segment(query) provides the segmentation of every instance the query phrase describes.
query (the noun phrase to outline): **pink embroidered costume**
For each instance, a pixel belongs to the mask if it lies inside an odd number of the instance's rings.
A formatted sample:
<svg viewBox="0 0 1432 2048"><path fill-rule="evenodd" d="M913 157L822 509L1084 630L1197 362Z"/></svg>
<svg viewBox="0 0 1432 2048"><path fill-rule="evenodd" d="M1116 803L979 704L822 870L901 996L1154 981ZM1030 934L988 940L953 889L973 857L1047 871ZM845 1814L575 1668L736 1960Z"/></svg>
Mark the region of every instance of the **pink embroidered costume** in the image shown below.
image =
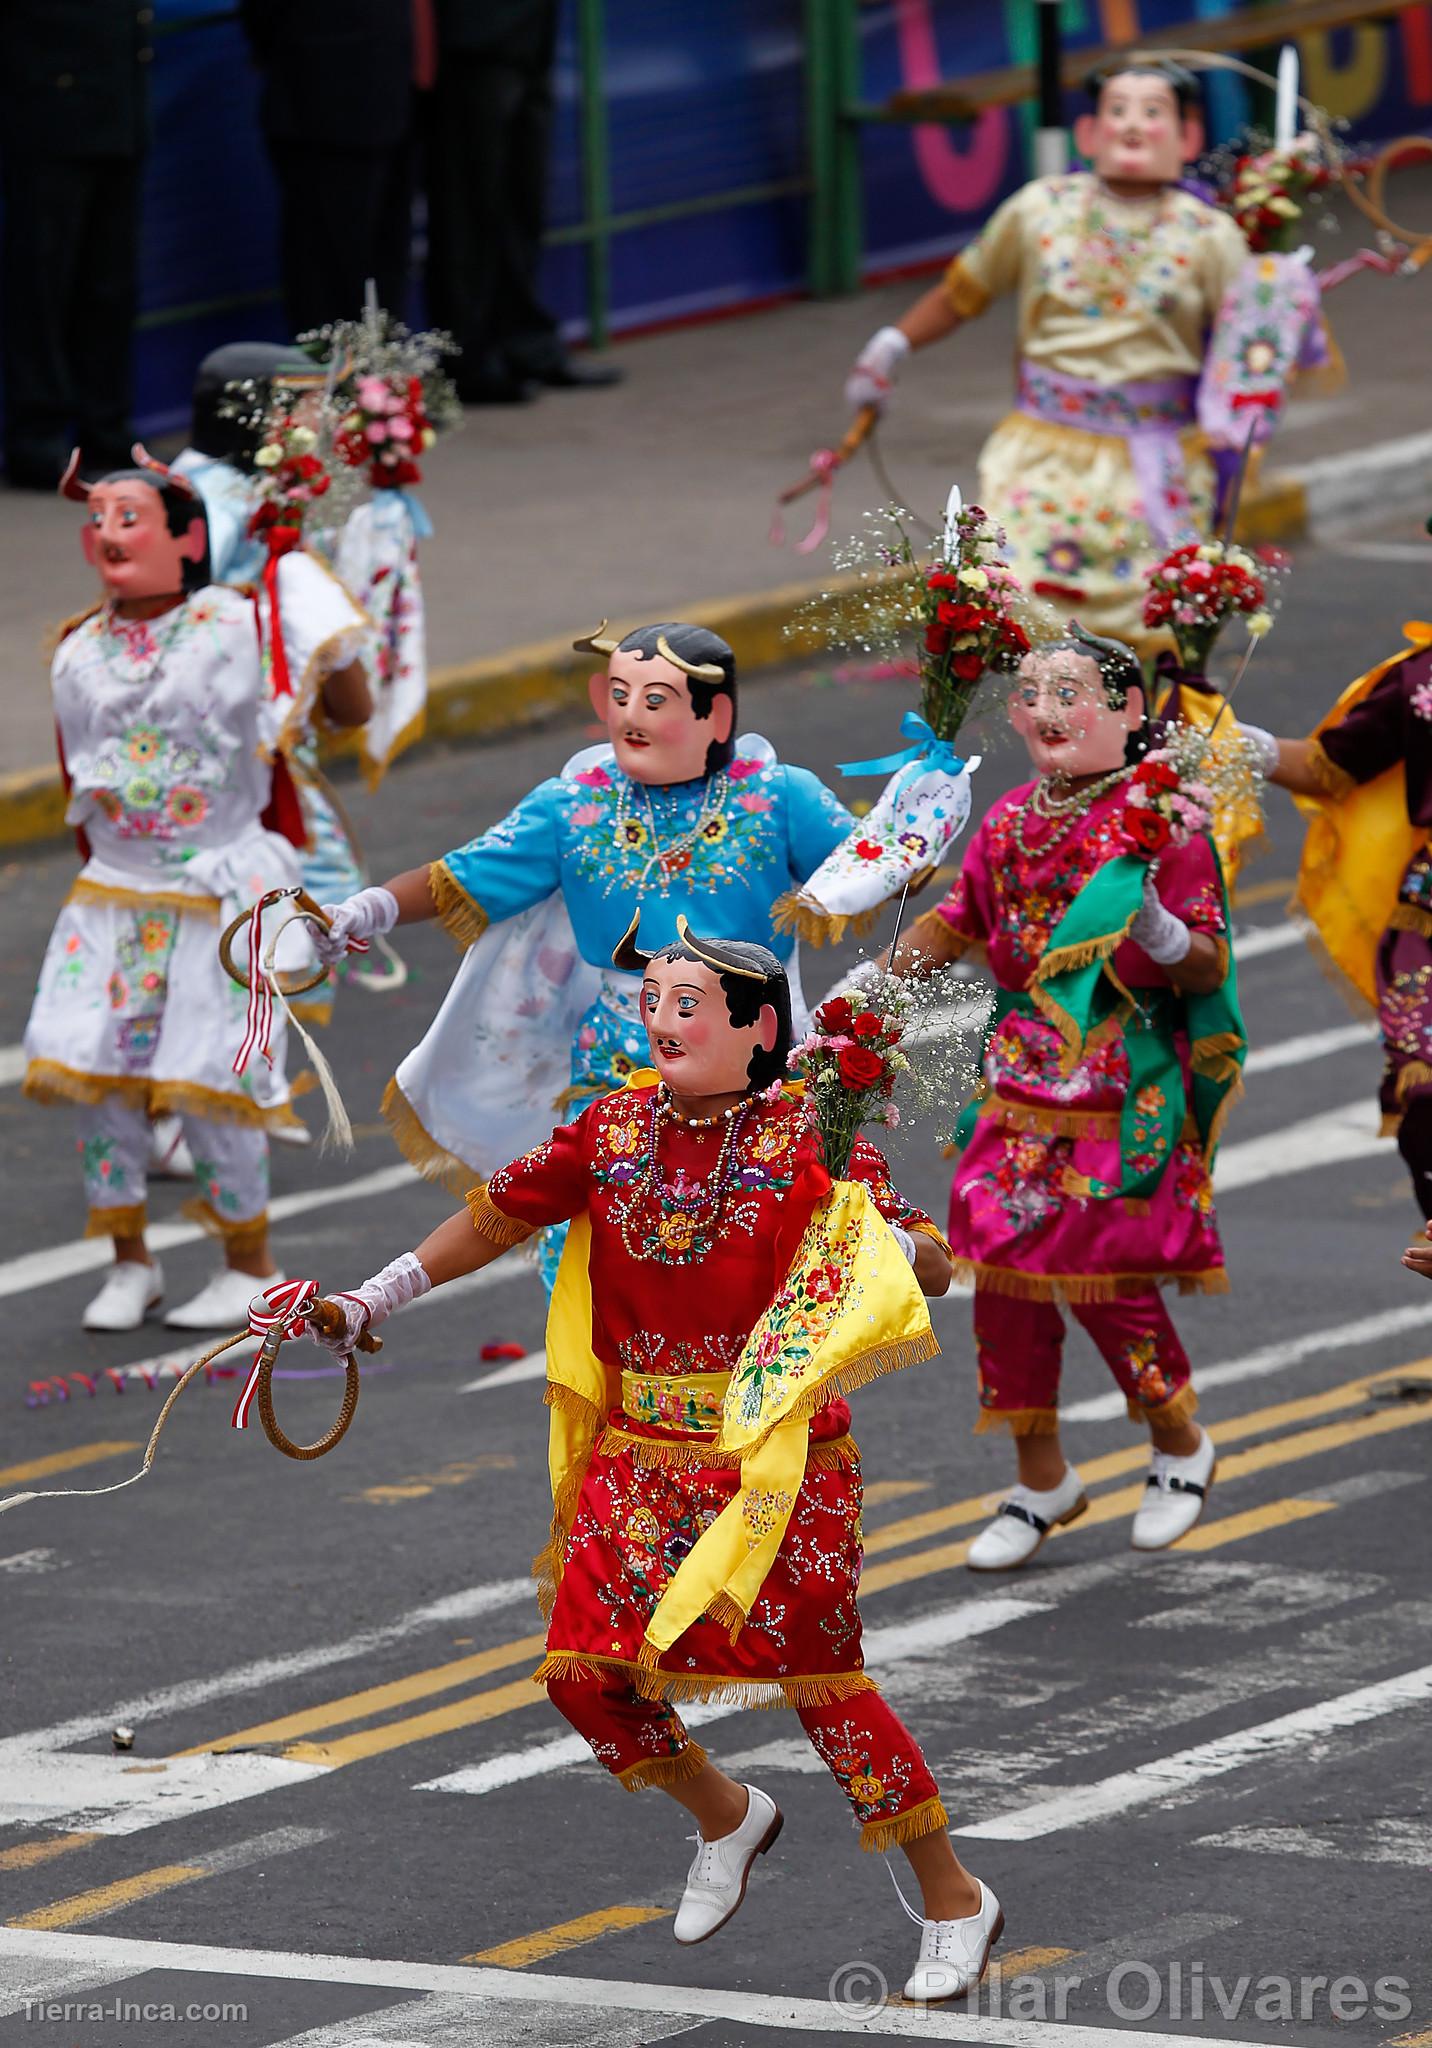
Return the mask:
<svg viewBox="0 0 1432 2048"><path fill-rule="evenodd" d="M982 1430L1002 1426L1017 1434L1055 1429L1063 1326L1056 1303L1065 1300L1111 1367L1137 1421L1156 1411L1169 1423L1194 1413L1187 1356L1157 1290L1171 1280L1184 1292L1217 1292L1227 1288L1204 1141L1187 1125L1177 1133L1153 1190L1128 1198L1116 1192L1130 1168L1143 1174L1158 1162L1154 1148L1121 1157L1121 1129L1131 1087L1126 1032L1115 1022L1070 1066L1059 1029L1035 1008L1028 992L1053 934L1078 895L1110 859L1129 850L1120 828L1126 789L1121 777L1068 819L1046 816L1033 806L1037 784L1022 785L997 803L968 845L959 880L932 913L955 938L958 953L982 946L996 987L996 1009L984 1056L984 1094L955 1170L948 1229L956 1269L974 1281ZM1162 904L1227 951L1223 890L1211 842L1201 836L1160 856L1154 884ZM1127 939L1112 955L1111 971L1136 1004L1171 1011L1173 1049L1186 1093L1191 1079L1189 1032L1167 974ZM1149 1139L1167 1108L1166 1090L1149 1080L1132 1105L1136 1120L1147 1109Z"/></svg>

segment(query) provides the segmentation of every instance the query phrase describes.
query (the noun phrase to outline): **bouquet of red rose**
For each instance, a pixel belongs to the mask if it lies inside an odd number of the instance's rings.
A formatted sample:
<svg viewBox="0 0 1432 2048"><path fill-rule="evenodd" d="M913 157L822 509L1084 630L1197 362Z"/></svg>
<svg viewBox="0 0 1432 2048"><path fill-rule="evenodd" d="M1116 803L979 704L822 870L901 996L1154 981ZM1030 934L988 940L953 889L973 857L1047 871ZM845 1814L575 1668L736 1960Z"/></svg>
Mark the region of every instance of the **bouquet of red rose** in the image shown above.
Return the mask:
<svg viewBox="0 0 1432 2048"><path fill-rule="evenodd" d="M1273 621L1267 607L1267 590L1252 558L1240 548L1217 542L1186 544L1174 550L1148 574L1142 621L1148 628L1167 627L1177 644L1180 663L1185 670L1202 674L1223 625L1236 614L1246 615L1250 635L1257 639L1269 630Z"/></svg>
<svg viewBox="0 0 1432 2048"><path fill-rule="evenodd" d="M806 1107L822 1141L824 1162L833 1180L844 1177L859 1127L874 1122L893 1129L899 1122L899 1110L893 1099L897 1078L910 1071L910 1062L900 1047L909 1006L902 984L887 976L877 988L865 988L853 999L839 995L828 998L815 1012L812 1031L793 1050L789 1064L807 1083Z"/></svg>
<svg viewBox="0 0 1432 2048"><path fill-rule="evenodd" d="M369 482L375 487L399 488L420 483L423 475L417 458L433 445L438 434L425 408L423 381L419 375L381 374L370 372L357 376L353 403L340 421L335 440L336 454L351 468L368 468Z"/></svg>
<svg viewBox="0 0 1432 2048"><path fill-rule="evenodd" d="M298 543L306 515L313 504L327 494L332 483L325 465L317 453L318 434L285 412L269 425L254 458L260 481L260 499L249 521L249 531L266 538L272 551L279 552Z"/></svg>
<svg viewBox="0 0 1432 2048"><path fill-rule="evenodd" d="M1231 184L1221 201L1236 220L1254 254L1290 252L1303 237L1304 204L1310 196L1326 189L1334 175L1328 165L1317 158L1311 143L1241 156L1234 163Z"/></svg>
<svg viewBox="0 0 1432 2048"><path fill-rule="evenodd" d="M938 740L954 740L986 673L1012 670L1031 645L1014 609L1022 587L1000 558L1005 537L978 506L962 506L952 527L958 544L924 574L920 597L924 624L920 667L923 715Z"/></svg>
<svg viewBox="0 0 1432 2048"><path fill-rule="evenodd" d="M1150 751L1139 763L1130 780L1121 822L1123 834L1131 851L1151 861L1171 846L1178 848L1211 826L1215 798L1211 788L1182 774L1172 754L1167 748Z"/></svg>

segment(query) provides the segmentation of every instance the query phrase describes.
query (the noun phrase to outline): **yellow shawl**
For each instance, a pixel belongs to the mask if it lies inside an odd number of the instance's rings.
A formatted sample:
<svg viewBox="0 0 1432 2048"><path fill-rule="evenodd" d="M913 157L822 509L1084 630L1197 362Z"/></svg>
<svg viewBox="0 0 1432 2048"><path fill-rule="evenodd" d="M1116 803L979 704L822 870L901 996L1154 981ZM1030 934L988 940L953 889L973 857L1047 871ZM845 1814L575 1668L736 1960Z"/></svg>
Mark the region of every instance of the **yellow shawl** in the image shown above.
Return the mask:
<svg viewBox="0 0 1432 2048"><path fill-rule="evenodd" d="M739 1491L691 1549L668 1584L648 1624L638 1662L652 1667L691 1624L707 1613L738 1634L779 1551L806 1467L810 1417L829 1402L884 1373L938 1354L927 1307L911 1268L863 1182L840 1181L818 1202L776 1295L751 1332L729 1381L715 1447L739 1458ZM550 1543L534 1563L545 1612L550 1612L582 1483L599 1431L620 1399L620 1374L597 1358L591 1343L590 1220L585 1214L573 1219L554 1288L547 1326L549 1461L553 1506Z"/></svg>

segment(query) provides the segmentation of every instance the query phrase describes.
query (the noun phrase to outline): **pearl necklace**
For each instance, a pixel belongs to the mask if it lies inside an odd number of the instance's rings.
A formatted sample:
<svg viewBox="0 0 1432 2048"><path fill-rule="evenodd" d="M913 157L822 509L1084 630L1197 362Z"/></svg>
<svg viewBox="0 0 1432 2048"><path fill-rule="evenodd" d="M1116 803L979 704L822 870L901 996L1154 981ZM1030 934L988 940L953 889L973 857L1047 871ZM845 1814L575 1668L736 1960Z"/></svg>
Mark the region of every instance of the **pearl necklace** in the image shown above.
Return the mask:
<svg viewBox="0 0 1432 2048"><path fill-rule="evenodd" d="M691 853L706 830L724 811L730 786L724 770L707 780L700 810L692 827L664 848L658 834L650 787L623 775L618 790L613 835L618 852L635 851L626 833L634 821L640 829L641 820L633 818L632 792L640 787L646 816L646 829L651 849L634 884L639 894L644 890L655 869L663 898L669 894L668 880L673 862L680 861L677 874L689 865ZM614 875L606 893L618 885L630 887L624 876Z"/></svg>
<svg viewBox="0 0 1432 2048"><path fill-rule="evenodd" d="M1099 799L1131 775L1132 768L1123 766L1099 778L1093 783L1062 798L1051 794L1054 783L1063 781L1062 777L1041 777L1014 816L1013 835L1017 846L1026 859L1046 855L1059 845ZM1038 816L1056 827L1037 848L1031 848L1024 835L1030 815Z"/></svg>
<svg viewBox="0 0 1432 2048"><path fill-rule="evenodd" d="M691 1131L703 1131L711 1128L723 1121L730 1122L748 1105L748 1098L744 1096L723 1110L706 1117L686 1116L677 1109L671 1092L666 1083L662 1082L658 1090L661 1114L669 1117L680 1125Z"/></svg>

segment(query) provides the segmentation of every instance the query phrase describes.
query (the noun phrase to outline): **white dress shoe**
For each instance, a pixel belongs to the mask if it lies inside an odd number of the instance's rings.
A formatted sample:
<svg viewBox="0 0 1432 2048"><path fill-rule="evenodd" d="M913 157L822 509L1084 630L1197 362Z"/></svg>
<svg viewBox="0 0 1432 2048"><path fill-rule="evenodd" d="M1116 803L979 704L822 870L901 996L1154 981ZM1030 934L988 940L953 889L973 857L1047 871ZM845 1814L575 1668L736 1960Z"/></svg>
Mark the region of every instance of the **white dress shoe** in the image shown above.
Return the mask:
<svg viewBox="0 0 1432 2048"><path fill-rule="evenodd" d="M85 1309L82 1320L84 1329L111 1332L134 1330L141 1326L148 1310L157 1305L163 1294L163 1274L158 1262L146 1264L135 1261L119 1261L111 1267L103 1285Z"/></svg>
<svg viewBox="0 0 1432 2048"><path fill-rule="evenodd" d="M1201 1517L1216 1465L1215 1446L1207 1431L1200 1428L1200 1442L1196 1451L1182 1458L1155 1451L1145 1494L1132 1522L1131 1543L1135 1549L1152 1551L1168 1547L1190 1531Z"/></svg>
<svg viewBox="0 0 1432 2048"><path fill-rule="evenodd" d="M1088 1505L1083 1483L1075 1467L1069 1465L1057 1487L1041 1491L1019 1484L1001 1503L995 1518L973 1540L966 1559L968 1569L987 1572L1011 1570L1023 1565L1038 1551L1053 1526L1070 1523L1084 1513Z"/></svg>
<svg viewBox="0 0 1432 2048"><path fill-rule="evenodd" d="M698 1846L675 1917L673 1932L677 1942L690 1946L710 1938L735 1914L745 1895L750 1869L757 1855L765 1853L780 1835L784 1819L773 1800L758 1788L748 1786L747 1816L733 1832L711 1843L696 1835Z"/></svg>
<svg viewBox="0 0 1432 2048"><path fill-rule="evenodd" d="M905 1999L929 2004L963 1996L976 1988L985 1974L992 1948L1002 1934L1005 1922L998 1899L980 1880L980 1908L974 1915L952 1921L923 1920L919 1955L914 1969L904 1988Z"/></svg>
<svg viewBox="0 0 1432 2048"><path fill-rule="evenodd" d="M149 1172L151 1176L180 1180L193 1178L194 1160L184 1135L182 1123L179 1117L170 1115L153 1119L150 1128L150 1151Z"/></svg>
<svg viewBox="0 0 1432 2048"><path fill-rule="evenodd" d="M257 1294L286 1277L277 1269L261 1278L226 1268L221 1270L192 1298L170 1310L164 1319L166 1326L179 1329L198 1330L221 1329L230 1331L247 1328L250 1303Z"/></svg>

